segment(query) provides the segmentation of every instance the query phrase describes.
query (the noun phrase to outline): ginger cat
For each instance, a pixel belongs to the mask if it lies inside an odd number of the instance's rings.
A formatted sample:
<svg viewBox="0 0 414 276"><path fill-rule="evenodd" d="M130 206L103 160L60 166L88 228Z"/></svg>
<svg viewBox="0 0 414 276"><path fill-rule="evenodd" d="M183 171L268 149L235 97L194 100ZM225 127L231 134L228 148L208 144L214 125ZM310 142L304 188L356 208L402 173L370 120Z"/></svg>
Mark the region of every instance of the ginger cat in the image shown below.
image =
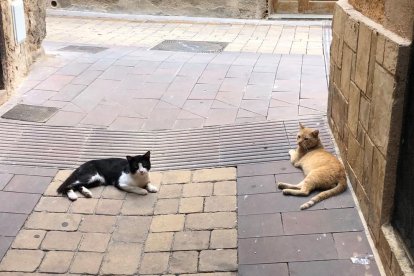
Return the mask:
<svg viewBox="0 0 414 276"><path fill-rule="evenodd" d="M300 167L303 171L306 177L299 184L295 185L279 182L277 187L283 190L283 195L308 196L313 190L325 190L314 197L306 203L300 206L301 210L306 209L325 199L341 193L347 189L347 180L345 170L341 162L333 155L325 150L318 136L319 130L304 127L300 122L300 129L297 138L298 147L289 151L290 159L291 163L296 167Z"/></svg>

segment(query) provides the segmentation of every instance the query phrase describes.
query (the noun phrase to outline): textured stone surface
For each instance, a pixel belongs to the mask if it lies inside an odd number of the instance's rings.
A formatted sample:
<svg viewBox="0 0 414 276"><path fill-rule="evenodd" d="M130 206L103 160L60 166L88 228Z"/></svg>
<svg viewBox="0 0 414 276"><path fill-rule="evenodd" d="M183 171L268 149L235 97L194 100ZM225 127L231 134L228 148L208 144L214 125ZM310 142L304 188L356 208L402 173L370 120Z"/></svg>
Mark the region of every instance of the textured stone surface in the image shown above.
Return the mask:
<svg viewBox="0 0 414 276"><path fill-rule="evenodd" d="M139 259L135 257L141 254L141 245L134 243L113 243L108 247L108 252L105 257L101 266L100 273L105 274L122 274L131 275L135 273L139 264Z"/></svg>
<svg viewBox="0 0 414 276"><path fill-rule="evenodd" d="M235 271L237 268L237 250L206 250L200 252L199 263L199 267L200 271Z"/></svg>
<svg viewBox="0 0 414 276"><path fill-rule="evenodd" d="M223 2L215 0L211 2L196 1L190 5L189 3L181 2L170 2L165 0L159 1L149 0L143 1L138 4L132 0L128 0L121 2L108 2L105 6L100 5L93 1L80 2L73 0L63 2L59 5L64 8L77 9L86 9L94 11L115 11L121 13L162 15L185 16L219 17L248 18L263 18L266 12L267 6L266 2L259 0L251 1L235 0Z"/></svg>
<svg viewBox="0 0 414 276"><path fill-rule="evenodd" d="M44 252L39 250L10 250L3 259L0 265L0 271L16 271L33 272L40 264L44 255Z"/></svg>

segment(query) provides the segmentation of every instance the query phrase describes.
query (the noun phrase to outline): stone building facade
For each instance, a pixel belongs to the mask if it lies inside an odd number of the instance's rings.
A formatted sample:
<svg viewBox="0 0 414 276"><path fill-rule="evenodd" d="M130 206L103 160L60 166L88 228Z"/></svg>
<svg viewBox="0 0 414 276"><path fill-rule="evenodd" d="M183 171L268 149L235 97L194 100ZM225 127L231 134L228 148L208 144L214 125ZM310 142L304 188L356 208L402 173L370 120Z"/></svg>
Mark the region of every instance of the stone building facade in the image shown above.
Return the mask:
<svg viewBox="0 0 414 276"><path fill-rule="evenodd" d="M405 246L403 239L391 224L394 208L394 198L397 185L397 176L404 112L407 103L409 87L413 78L411 66L414 11L414 2L382 0L383 6L377 5L374 10L369 9L371 0L362 1L356 6L361 12L357 10L345 0L340 0L335 7L333 26L333 38L331 47L330 80L328 110L328 119L350 179L369 229L383 263L387 275L412 275L413 271L409 251L403 250ZM387 1L394 5L404 4L406 17L397 22L394 8L389 8ZM368 11L372 20L363 14Z"/></svg>
<svg viewBox="0 0 414 276"><path fill-rule="evenodd" d="M176 0L90 0L48 0L48 6L51 8L60 8L74 10L101 12L123 13L130 14L162 15L179 16L213 17L246 18L264 18L268 11L268 0L211 0L209 1L197 0L188 1Z"/></svg>
<svg viewBox="0 0 414 276"><path fill-rule="evenodd" d="M34 61L42 54L42 49L41 44L46 34L46 24L45 20L46 12L46 4L45 0L24 0L26 35L26 40L20 44L16 44L14 37L14 30L12 20L11 6L12 0L2 0L0 3L0 52L1 62L2 84L0 96L0 104L5 101L15 88L21 78L26 75Z"/></svg>

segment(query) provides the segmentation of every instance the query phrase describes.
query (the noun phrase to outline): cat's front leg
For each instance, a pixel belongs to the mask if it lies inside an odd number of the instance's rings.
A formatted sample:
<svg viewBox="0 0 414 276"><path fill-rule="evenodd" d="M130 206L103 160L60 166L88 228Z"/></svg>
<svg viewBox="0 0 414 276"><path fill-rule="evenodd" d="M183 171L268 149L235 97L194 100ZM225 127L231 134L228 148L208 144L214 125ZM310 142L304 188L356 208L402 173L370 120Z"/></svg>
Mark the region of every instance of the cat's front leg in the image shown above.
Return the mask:
<svg viewBox="0 0 414 276"><path fill-rule="evenodd" d="M119 184L118 188L119 187L122 190L129 192L135 193L139 195L147 195L148 193L148 191L147 190L136 186L132 186L124 184Z"/></svg>
<svg viewBox="0 0 414 276"><path fill-rule="evenodd" d="M294 164L296 160L297 156L296 150L295 149L291 149L290 151L289 149L290 161L293 165Z"/></svg>
<svg viewBox="0 0 414 276"><path fill-rule="evenodd" d="M145 188L148 192L154 193L158 192L158 188L150 183L148 183Z"/></svg>

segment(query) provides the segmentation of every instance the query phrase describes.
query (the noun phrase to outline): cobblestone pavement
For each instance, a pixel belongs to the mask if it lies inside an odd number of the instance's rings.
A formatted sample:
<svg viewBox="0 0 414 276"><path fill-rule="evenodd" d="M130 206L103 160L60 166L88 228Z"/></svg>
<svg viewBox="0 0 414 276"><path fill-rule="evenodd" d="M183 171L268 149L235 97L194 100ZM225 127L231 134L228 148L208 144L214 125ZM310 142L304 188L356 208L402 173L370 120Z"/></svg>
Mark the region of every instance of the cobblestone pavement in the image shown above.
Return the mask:
<svg viewBox="0 0 414 276"><path fill-rule="evenodd" d="M224 272L219 275L234 276L237 266L236 168L219 168L190 171L177 171L155 172L151 174L152 182L160 189L159 193L143 196L122 192L111 186L92 189L93 198L88 199L80 197L77 201L73 202L56 194L56 189L71 172L62 170L57 173L14 241L10 249L0 265L0 271L79 274L108 275L118 274L127 275L140 274L138 275L172 274L177 275L207 272Z"/></svg>
<svg viewBox="0 0 414 276"><path fill-rule="evenodd" d="M304 176L286 160L260 163L260 157L251 154L251 164L239 164L235 167L177 171L156 171L152 173L152 182L160 187L160 193L140 196L121 192L112 187L92 189L95 197L72 202L56 195L55 189L67 176L70 171L55 168L12 166L0 165L0 260L0 275L106 274L137 275L272 276L298 275L302 276L349 275L380 275L350 190L339 196L327 200L305 211L299 211L299 206L307 199L283 196L276 187L276 181L299 182ZM18 103L58 107L57 113L47 121L46 125L97 127L129 131L188 128L269 120L286 120L326 114L327 82L321 25L297 26L271 23L267 25L243 24L209 24L145 23L89 19L48 17L48 36L45 42L46 57L38 62L15 96L0 109L1 114ZM229 43L223 53L207 54L148 50L164 39L177 39L222 41ZM97 53L63 51L62 48L72 44L108 48ZM38 132L40 139L51 134L44 130L28 128L15 139L24 139ZM367 265L351 263L353 257L366 258ZM127 143L128 149L135 148Z"/></svg>

